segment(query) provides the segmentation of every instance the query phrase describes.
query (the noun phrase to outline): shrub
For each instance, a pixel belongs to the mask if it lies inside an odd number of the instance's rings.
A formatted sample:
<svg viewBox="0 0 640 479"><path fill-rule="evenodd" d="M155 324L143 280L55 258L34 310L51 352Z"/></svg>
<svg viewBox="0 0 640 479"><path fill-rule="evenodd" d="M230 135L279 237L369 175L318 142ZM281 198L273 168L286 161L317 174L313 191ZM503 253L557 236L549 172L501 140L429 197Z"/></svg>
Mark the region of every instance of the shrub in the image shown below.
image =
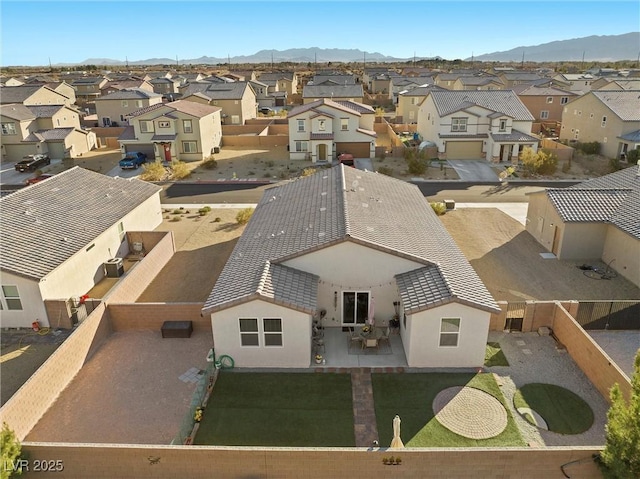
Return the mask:
<svg viewBox="0 0 640 479"><path fill-rule="evenodd" d="M404 159L408 161L412 159L415 159L416 155L416 153L414 149L409 148L405 148L403 152L403 155Z"/></svg>
<svg viewBox="0 0 640 479"><path fill-rule="evenodd" d="M173 222L177 222L181 221L182 218L178 216L175 216L173 217L168 221Z"/></svg>
<svg viewBox="0 0 640 479"><path fill-rule="evenodd" d="M632 149L634 150L629 150L627 153L627 161L632 164L636 164L637 162L640 158L640 149Z"/></svg>
<svg viewBox="0 0 640 479"><path fill-rule="evenodd" d="M609 161L609 166L610 172L620 171L623 167L619 159L617 158L611 158Z"/></svg>
<svg viewBox="0 0 640 479"><path fill-rule="evenodd" d="M245 208L238 212L236 216L236 220L238 224L243 225L247 223L250 219L255 209L251 208Z"/></svg>
<svg viewBox="0 0 640 479"><path fill-rule="evenodd" d="M211 210L212 209L208 206L206 206L204 207L199 209L198 212L200 216L204 216L208 214Z"/></svg>
<svg viewBox="0 0 640 479"><path fill-rule="evenodd" d="M267 160L269 161L265 161L267 162L265 163L268 168L271 168L275 166L275 162L272 160Z"/></svg>
<svg viewBox="0 0 640 479"><path fill-rule="evenodd" d="M587 154L599 154L600 150L600 143L596 141L592 142L577 142L576 147L578 149L584 153Z"/></svg>
<svg viewBox="0 0 640 479"><path fill-rule="evenodd" d="M174 209L172 212L172 214L176 215L177 214L181 214L183 212L182 209Z"/></svg>
<svg viewBox="0 0 640 479"><path fill-rule="evenodd" d="M216 217L213 222L217 223L221 222L221 218L220 217Z"/></svg>
<svg viewBox="0 0 640 479"><path fill-rule="evenodd" d="M192 174L186 163L182 161L171 161L171 178L177 180L186 178Z"/></svg>
<svg viewBox="0 0 640 479"><path fill-rule="evenodd" d="M201 165L203 168L208 169L210 170L215 169L218 167L217 161L215 159L214 155L210 155L210 156L204 159Z"/></svg>
<svg viewBox="0 0 640 479"><path fill-rule="evenodd" d="M567 173L570 171L571 167L571 162L569 161L565 161L562 166L561 170L563 173Z"/></svg>
<svg viewBox="0 0 640 479"><path fill-rule="evenodd" d="M377 169L378 174L379 173L388 176L393 176L393 169L389 167L385 166L382 166Z"/></svg>
<svg viewBox="0 0 640 479"><path fill-rule="evenodd" d="M283 180L289 179L289 172L285 170L282 170L279 174L279 178Z"/></svg>
<svg viewBox="0 0 640 479"><path fill-rule="evenodd" d="M446 207L445 203L441 202L431 202L430 205L435 213L439 216L444 215L446 212Z"/></svg>
<svg viewBox="0 0 640 479"><path fill-rule="evenodd" d="M255 172L254 171L250 171L246 174L249 176L254 176L255 174Z"/></svg>
<svg viewBox="0 0 640 479"><path fill-rule="evenodd" d="M423 175L427 170L428 164L426 159L416 158L411 159L407 160L408 168L409 173L416 175Z"/></svg>
<svg viewBox="0 0 640 479"><path fill-rule="evenodd" d="M4 421L0 433L0 437L2 468L0 471L0 477L5 478L9 478L14 473L13 468L13 464L17 465L21 455L21 444L13 431L9 427ZM15 475L19 475L23 472L21 467L15 471Z"/></svg>
<svg viewBox="0 0 640 479"><path fill-rule="evenodd" d="M314 168L308 167L310 168L306 168L301 172L301 176L303 177L306 177L312 175L316 173L316 169Z"/></svg>
<svg viewBox="0 0 640 479"><path fill-rule="evenodd" d="M523 169L523 177L532 176L537 174L544 175L550 175L554 174L557 168L557 158L555 155L541 151L535 152L531 147L525 147L520 155L520 159Z"/></svg>
<svg viewBox="0 0 640 479"><path fill-rule="evenodd" d="M140 176L141 179L147 181L159 181L163 179L166 175L166 170L161 161L157 160L143 165L143 171Z"/></svg>

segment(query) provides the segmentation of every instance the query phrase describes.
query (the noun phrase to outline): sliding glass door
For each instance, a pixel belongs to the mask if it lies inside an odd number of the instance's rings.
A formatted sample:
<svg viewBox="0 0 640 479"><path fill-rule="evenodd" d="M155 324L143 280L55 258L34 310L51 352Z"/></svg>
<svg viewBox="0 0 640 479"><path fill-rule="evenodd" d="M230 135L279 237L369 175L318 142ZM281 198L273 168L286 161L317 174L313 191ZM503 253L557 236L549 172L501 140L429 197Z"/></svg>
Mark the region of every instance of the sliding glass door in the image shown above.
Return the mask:
<svg viewBox="0 0 640 479"><path fill-rule="evenodd" d="M370 292L359 292L343 291L343 310L342 321L344 325L364 324L368 317Z"/></svg>

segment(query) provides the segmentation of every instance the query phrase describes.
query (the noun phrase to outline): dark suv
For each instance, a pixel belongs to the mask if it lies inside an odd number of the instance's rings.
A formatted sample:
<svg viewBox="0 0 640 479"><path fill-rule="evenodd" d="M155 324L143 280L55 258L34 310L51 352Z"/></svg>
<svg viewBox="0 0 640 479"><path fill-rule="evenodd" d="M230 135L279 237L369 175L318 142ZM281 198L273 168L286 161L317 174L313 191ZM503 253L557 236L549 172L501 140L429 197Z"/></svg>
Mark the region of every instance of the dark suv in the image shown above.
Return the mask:
<svg viewBox="0 0 640 479"><path fill-rule="evenodd" d="M48 155L40 154L30 155L26 157L15 165L15 169L20 172L33 171L37 170L41 166L49 165L51 161Z"/></svg>

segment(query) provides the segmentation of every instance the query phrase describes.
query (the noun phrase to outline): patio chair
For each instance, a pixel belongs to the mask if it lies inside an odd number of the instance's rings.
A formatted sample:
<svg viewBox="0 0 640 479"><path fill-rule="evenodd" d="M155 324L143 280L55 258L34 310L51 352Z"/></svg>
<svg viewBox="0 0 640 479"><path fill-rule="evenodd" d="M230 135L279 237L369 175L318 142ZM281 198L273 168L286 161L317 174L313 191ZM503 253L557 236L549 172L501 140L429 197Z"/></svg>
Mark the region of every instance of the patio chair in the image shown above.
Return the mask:
<svg viewBox="0 0 640 479"><path fill-rule="evenodd" d="M314 326L313 325L312 331L312 335L313 339L319 339L324 338L324 329L320 327Z"/></svg>
<svg viewBox="0 0 640 479"><path fill-rule="evenodd" d="M321 353L319 352L325 353L326 351L324 340L325 339L319 338L314 338L313 341L313 350L315 354Z"/></svg>
<svg viewBox="0 0 640 479"><path fill-rule="evenodd" d="M386 327L383 331L381 336L379 337L378 342L380 343L384 341L386 341L389 346L390 344L390 327Z"/></svg>
<svg viewBox="0 0 640 479"><path fill-rule="evenodd" d="M348 330L348 346L350 347L351 344L355 342L359 343L363 340L362 339L358 332L356 332L354 328L349 327Z"/></svg>

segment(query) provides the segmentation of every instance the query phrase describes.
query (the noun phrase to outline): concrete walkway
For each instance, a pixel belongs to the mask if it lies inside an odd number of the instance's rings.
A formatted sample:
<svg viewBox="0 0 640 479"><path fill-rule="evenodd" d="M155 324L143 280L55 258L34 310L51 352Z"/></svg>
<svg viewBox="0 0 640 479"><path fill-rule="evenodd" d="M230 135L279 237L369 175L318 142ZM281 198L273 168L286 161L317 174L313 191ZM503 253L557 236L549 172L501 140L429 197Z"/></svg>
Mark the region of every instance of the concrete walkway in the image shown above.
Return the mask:
<svg viewBox="0 0 640 479"><path fill-rule="evenodd" d="M500 181L497 175L488 162L481 160L448 160L447 162L454 168L461 181L489 181L498 183Z"/></svg>
<svg viewBox="0 0 640 479"><path fill-rule="evenodd" d="M355 443L356 447L373 447L374 441L378 441L378 434L375 413L371 375L370 369L354 369L351 373L353 410L354 414L354 421Z"/></svg>

